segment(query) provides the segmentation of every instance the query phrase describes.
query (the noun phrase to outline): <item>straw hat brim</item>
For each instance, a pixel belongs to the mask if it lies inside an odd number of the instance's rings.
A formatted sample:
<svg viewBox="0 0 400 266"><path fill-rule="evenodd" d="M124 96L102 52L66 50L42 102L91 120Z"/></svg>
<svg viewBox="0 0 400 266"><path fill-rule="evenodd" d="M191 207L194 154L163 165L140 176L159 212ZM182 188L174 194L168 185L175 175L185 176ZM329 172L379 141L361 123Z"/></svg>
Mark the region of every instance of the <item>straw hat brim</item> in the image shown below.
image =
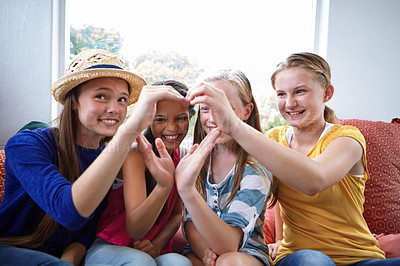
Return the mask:
<svg viewBox="0 0 400 266"><path fill-rule="evenodd" d="M145 80L139 76L131 72L123 70L115 69L89 69L91 70L78 71L68 74L62 77L55 82L52 86L51 92L57 102L64 105L66 96L68 92L80 84L86 81L98 78L107 77L113 77L120 78L128 82L130 86L131 91L130 96L127 102L128 105L132 104L136 102L139 96L143 86L147 84Z"/></svg>

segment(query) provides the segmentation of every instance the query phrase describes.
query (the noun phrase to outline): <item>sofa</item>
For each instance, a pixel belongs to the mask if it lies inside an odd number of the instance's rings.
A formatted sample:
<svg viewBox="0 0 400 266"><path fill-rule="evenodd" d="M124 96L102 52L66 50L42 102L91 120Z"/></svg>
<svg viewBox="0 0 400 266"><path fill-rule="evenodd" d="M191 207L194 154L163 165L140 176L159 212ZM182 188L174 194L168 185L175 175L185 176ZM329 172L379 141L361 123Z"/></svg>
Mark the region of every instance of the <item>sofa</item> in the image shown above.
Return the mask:
<svg viewBox="0 0 400 266"><path fill-rule="evenodd" d="M386 253L386 258L400 257L400 118L394 118L391 123L375 121L352 119L340 119L341 124L354 126L359 129L366 139L368 168L370 173L370 178L366 184L365 193L364 216L372 234L376 237L382 250ZM267 209L265 215L264 235L267 244L274 242L275 233L274 228L274 213L272 209ZM5 175L4 164L5 157L4 150L0 150L0 203L2 199L4 190L4 179ZM174 251L180 253L186 243L180 229L174 237L173 248Z"/></svg>

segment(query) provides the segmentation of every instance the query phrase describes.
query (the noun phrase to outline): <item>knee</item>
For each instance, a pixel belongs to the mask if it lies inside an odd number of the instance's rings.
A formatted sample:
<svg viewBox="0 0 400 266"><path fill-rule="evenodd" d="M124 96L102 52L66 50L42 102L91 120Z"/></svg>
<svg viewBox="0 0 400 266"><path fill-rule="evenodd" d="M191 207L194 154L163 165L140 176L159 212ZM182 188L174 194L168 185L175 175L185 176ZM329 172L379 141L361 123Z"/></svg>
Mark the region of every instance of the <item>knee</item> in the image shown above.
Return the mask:
<svg viewBox="0 0 400 266"><path fill-rule="evenodd" d="M190 260L184 256L176 253L169 253L167 254L166 254L159 256L155 259L157 266L167 266L171 265L182 266L191 266L192 264Z"/></svg>
<svg viewBox="0 0 400 266"><path fill-rule="evenodd" d="M236 252L231 252L223 254L217 258L216 265L219 266L227 266L242 265L246 265L246 262L242 260L242 256L236 256L240 253Z"/></svg>
<svg viewBox="0 0 400 266"><path fill-rule="evenodd" d="M285 262L281 265L293 265L298 265L317 266L321 265L332 266L330 265L335 266L335 264L330 257L323 253L318 251L312 250L300 250L284 258Z"/></svg>

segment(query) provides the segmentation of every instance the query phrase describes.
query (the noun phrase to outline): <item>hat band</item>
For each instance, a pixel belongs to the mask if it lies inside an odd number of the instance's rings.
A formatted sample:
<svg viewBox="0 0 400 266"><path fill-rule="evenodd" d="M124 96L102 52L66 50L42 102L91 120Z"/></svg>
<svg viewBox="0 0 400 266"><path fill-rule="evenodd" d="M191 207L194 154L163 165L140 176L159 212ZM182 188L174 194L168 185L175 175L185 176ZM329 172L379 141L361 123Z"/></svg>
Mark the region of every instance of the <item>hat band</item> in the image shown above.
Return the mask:
<svg viewBox="0 0 400 266"><path fill-rule="evenodd" d="M106 64L100 64L102 65L97 65L86 68L85 70L94 69L105 68L109 68L122 70L124 69L118 66Z"/></svg>

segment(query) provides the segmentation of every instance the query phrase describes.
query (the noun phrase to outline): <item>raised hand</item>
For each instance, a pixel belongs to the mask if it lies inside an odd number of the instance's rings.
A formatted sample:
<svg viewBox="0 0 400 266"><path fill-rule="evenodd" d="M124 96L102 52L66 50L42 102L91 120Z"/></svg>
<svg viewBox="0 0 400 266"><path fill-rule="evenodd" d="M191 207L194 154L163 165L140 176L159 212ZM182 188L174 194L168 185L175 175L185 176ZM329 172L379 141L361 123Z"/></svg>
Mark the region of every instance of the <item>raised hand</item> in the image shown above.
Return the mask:
<svg viewBox="0 0 400 266"><path fill-rule="evenodd" d="M195 186L196 180L205 161L207 157L215 145L216 140L221 133L219 129L215 129L210 131L200 144L193 145L186 156L182 158L175 170L175 180L177 187L179 193L183 199L185 194L193 192L193 190L196 190Z"/></svg>
<svg viewBox="0 0 400 266"><path fill-rule="evenodd" d="M164 144L161 139L157 138L155 142L157 149L161 157L156 156L152 149L152 146L141 133L137 139L139 147L139 151L141 151L143 157L147 168L148 168L151 173L159 186L166 187L173 187L174 183L174 174L175 168L171 157L168 153Z"/></svg>
<svg viewBox="0 0 400 266"><path fill-rule="evenodd" d="M217 88L206 82L201 82L190 89L187 94L186 99L193 105L198 104L198 103L207 105L211 109L211 114L215 122L221 131L231 136L236 129L240 121L233 110L223 90Z"/></svg>
<svg viewBox="0 0 400 266"><path fill-rule="evenodd" d="M156 110L156 105L158 101L167 99L179 101L184 105L187 106L189 105L187 100L178 92L170 86L144 86L142 90L139 98L137 102L131 115L124 124L128 131L129 132L134 132L141 131L145 129L150 126L153 120Z"/></svg>

